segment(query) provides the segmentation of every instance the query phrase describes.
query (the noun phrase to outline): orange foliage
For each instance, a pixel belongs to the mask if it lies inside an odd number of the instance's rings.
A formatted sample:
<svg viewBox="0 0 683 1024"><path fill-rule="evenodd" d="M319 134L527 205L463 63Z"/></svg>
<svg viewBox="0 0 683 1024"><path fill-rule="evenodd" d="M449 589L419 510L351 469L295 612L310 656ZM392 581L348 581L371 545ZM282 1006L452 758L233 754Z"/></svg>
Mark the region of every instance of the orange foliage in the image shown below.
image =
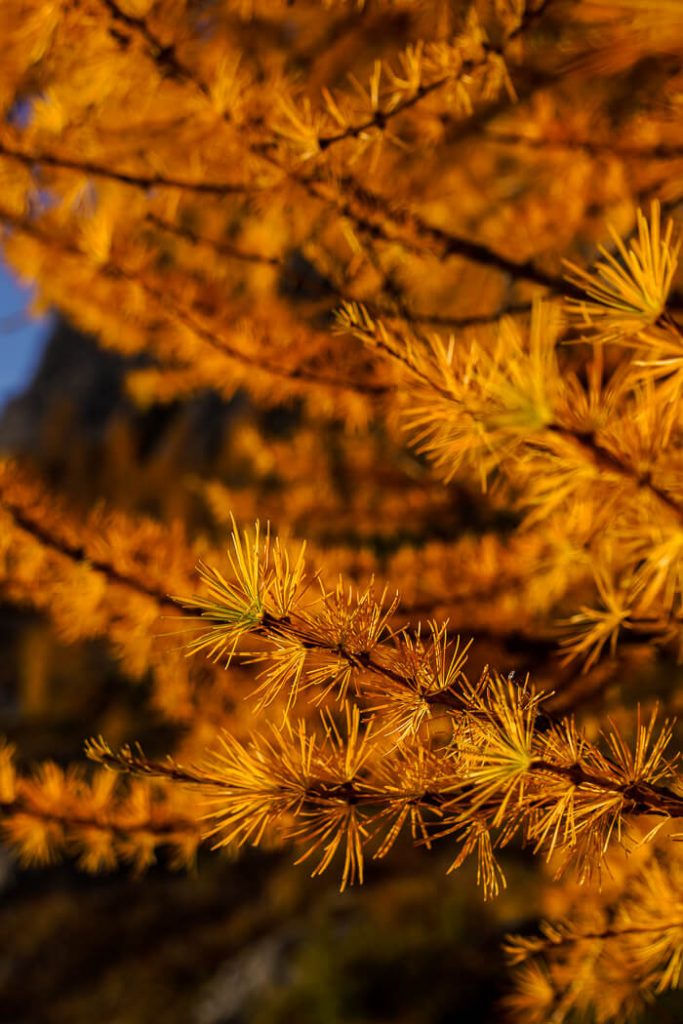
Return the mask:
<svg viewBox="0 0 683 1024"><path fill-rule="evenodd" d="M52 307L127 359L126 388L139 408L186 400L210 390L237 409L212 472L185 474L174 521L141 517L133 508L79 510L15 458L0 465L0 575L3 601L47 614L64 643L104 639L129 680L149 679L153 712L183 732L167 761L94 739L87 754L132 780L45 765L22 777L7 746L0 753L0 811L7 840L28 863L71 852L88 871L130 860L141 869L166 845L175 864L190 861L201 836L216 847L295 843L316 874L339 861L342 887L362 881L366 858L384 858L404 829L424 848L443 840L454 845L452 869L472 854L486 897L505 885L503 847L524 842L559 874L571 867L592 896L572 909L572 875L552 890L560 923L508 943L519 980L506 1005L520 1020L559 1023L589 1009L600 1022L624 1019L654 994L679 983L683 953L679 860L671 821L683 816L673 723L656 716L644 679L683 653L683 328L675 212L681 199L683 21L677 0L569 0L314 2L148 0L20 1L0 9L0 220L4 256L36 289L37 308ZM278 433L258 415L285 409L289 420ZM671 685L661 697L669 714L681 704ZM599 890L600 866L612 871L610 887ZM604 723L610 686L614 722Z"/></svg>

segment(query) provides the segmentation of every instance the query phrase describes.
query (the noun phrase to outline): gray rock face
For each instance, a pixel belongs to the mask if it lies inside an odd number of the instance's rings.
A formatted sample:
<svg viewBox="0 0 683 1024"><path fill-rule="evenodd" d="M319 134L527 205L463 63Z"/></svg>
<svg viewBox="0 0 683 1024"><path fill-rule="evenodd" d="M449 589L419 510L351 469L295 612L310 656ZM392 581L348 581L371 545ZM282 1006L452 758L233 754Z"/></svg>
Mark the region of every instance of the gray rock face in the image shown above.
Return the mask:
<svg viewBox="0 0 683 1024"><path fill-rule="evenodd" d="M63 321L58 321L48 342L33 380L22 394L10 401L0 417L0 449L5 451L34 452L40 447L46 425L55 418L59 418L60 410L69 405L77 422L73 424L91 435L100 435L113 411L122 403L122 384L127 363L123 358L98 348L94 342Z"/></svg>
<svg viewBox="0 0 683 1024"><path fill-rule="evenodd" d="M114 423L125 421L134 439L138 458L143 461L173 435L173 458L177 460L179 469L192 467L198 470L209 465L220 450L226 429L237 411L247 400L240 394L227 404L213 393L203 392L186 401L140 410L126 397L125 373L148 363L146 357L126 358L99 347L95 340L83 334L64 321L57 321L33 380L22 394L10 401L0 413L0 452L30 454L55 469L69 460L69 446L75 443L95 452L104 444Z"/></svg>

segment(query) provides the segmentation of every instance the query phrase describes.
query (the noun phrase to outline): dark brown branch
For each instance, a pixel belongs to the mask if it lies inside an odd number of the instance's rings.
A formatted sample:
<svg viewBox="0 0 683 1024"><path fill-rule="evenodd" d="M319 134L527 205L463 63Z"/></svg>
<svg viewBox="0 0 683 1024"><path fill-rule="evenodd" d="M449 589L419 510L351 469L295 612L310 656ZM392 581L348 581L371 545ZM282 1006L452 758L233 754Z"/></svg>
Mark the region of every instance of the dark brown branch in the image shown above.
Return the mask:
<svg viewBox="0 0 683 1024"><path fill-rule="evenodd" d="M319 176L313 173L289 172L291 179L312 197L328 205L333 205L340 215L349 219L360 232L373 239L389 244L396 244L417 255L443 259L459 257L503 273L515 280L524 281L544 287L553 294L585 299L584 292L560 276L548 273L535 265L531 260L520 262L511 259L482 243L467 239L430 223L410 209L397 207L387 197L368 189L348 172L338 180L339 196L332 196ZM408 238L388 228L407 229L414 237Z"/></svg>
<svg viewBox="0 0 683 1024"><path fill-rule="evenodd" d="M127 171L97 164L90 161L77 159L50 153L25 151L2 142L0 146L0 156L20 162L30 169L40 166L76 172L115 181L122 184L144 189L159 188L172 188L223 197L229 195L248 195L263 191L266 187L250 184L223 182L193 181L154 174Z"/></svg>
<svg viewBox="0 0 683 1024"><path fill-rule="evenodd" d="M356 671L365 671L393 683L423 699L427 705L444 707L454 712L462 712L466 709L464 693L453 688L422 692L416 679L375 658L368 651L350 652L343 643L326 643L307 630L305 622L298 625L289 617L279 618L265 611L261 617L261 625L254 631L266 638L280 636L295 639L307 650L320 650L338 656ZM552 642L544 638L533 638L514 631L507 634L500 634L492 630L485 634L487 639L515 641L526 650L535 645L546 654L555 648ZM471 632L474 638L484 636L484 631L476 630Z"/></svg>
<svg viewBox="0 0 683 1024"><path fill-rule="evenodd" d="M527 0L523 14L516 28L508 35L505 45L515 40L531 26L542 19L553 2L553 0L543 0L535 7L531 7L528 0Z"/></svg>
<svg viewBox="0 0 683 1024"><path fill-rule="evenodd" d="M361 123L350 126L336 134L318 137L318 148L323 152L338 143L353 138L357 138L364 133L374 128L384 130L388 122L418 104L422 99L444 87L453 78L449 76L419 87L413 96L401 102L391 109L383 110L377 110L372 116Z"/></svg>
<svg viewBox="0 0 683 1024"><path fill-rule="evenodd" d="M225 781L218 777L214 777L204 771L199 772L176 763L171 758L162 762L147 759L138 747L138 753L133 753L130 747L124 747L117 753L111 752L102 740L87 741L85 748L86 756L97 763L120 772L151 777L163 777L172 781L196 785L211 786L226 789Z"/></svg>
<svg viewBox="0 0 683 1024"><path fill-rule="evenodd" d="M16 161L31 169L35 167L51 167L59 170L76 171L81 174L88 174L138 188L179 188L196 193L213 196L246 196L263 191L265 186L226 181L189 181L184 178L174 178L159 174L146 174L138 172L120 170L85 160L79 160L69 157L61 157L51 153L34 153L0 142L0 157Z"/></svg>
<svg viewBox="0 0 683 1024"><path fill-rule="evenodd" d="M530 770L551 774L557 777L567 779L578 787L586 786L621 795L632 805L626 813L641 815L652 814L662 814L674 818L683 818L683 798L667 787L645 782L624 783L611 780L588 771L578 763L569 766L559 765L540 759L534 759L530 765Z"/></svg>
<svg viewBox="0 0 683 1024"><path fill-rule="evenodd" d="M651 925L632 925L621 928L611 927L598 932L590 932L570 933L556 936L550 935L543 935L545 948L561 946L578 943L584 941L600 941L632 935L661 933L671 929L683 928L683 921L673 920ZM540 944L532 951L536 956L540 950Z"/></svg>
<svg viewBox="0 0 683 1024"><path fill-rule="evenodd" d="M664 490L653 482L649 473L642 473L635 467L624 461L602 445L593 432L583 432L556 424L550 424L546 429L552 433L569 439L585 452L589 453L596 465L631 480L638 488L647 490L651 494L669 510L673 512L679 520L683 520L683 506Z"/></svg>
<svg viewBox="0 0 683 1024"><path fill-rule="evenodd" d="M683 817L683 799L667 787L643 782L622 783L591 773L578 763L569 766L556 764L542 759L533 759L529 766L529 773L544 773L567 779L578 788L583 786L603 792L619 794L627 803L623 813L635 815L662 815L677 819ZM94 760L115 770L150 777L163 777L179 783L203 788L225 790L227 798L234 793L234 788L218 775L212 775L210 771L187 769L170 760L166 762L149 761L125 748L117 754L96 743L86 746L86 753ZM384 803L383 794L350 779L342 783L308 779L302 798L313 803L331 799L353 804L363 803L373 805ZM415 804L438 807L459 803L472 789L465 775L461 783L449 785L445 791L422 791L403 794L391 793L391 799L406 799ZM552 798L541 798L541 804L552 802Z"/></svg>
<svg viewBox="0 0 683 1024"><path fill-rule="evenodd" d="M388 679L402 686L415 690L415 681L408 677L374 660L368 651L355 652L349 651L343 643L327 643L313 635L303 623L297 627L290 617L279 618L265 611L261 616L260 627L256 630L266 636L285 636L296 640L307 650L321 650L337 655L353 668L359 670L363 669Z"/></svg>
<svg viewBox="0 0 683 1024"><path fill-rule="evenodd" d="M85 828L114 833L123 837L137 833L150 833L162 839L166 838L170 840L177 834L197 835L199 831L197 822L185 817L180 817L171 822L157 822L153 821L133 822L124 826L109 818L107 814L95 815L72 813L65 808L63 812L50 811L36 805L32 800L17 798L10 801L0 801L0 817L7 817L17 814L24 814L48 823L60 825L64 827Z"/></svg>
<svg viewBox="0 0 683 1024"><path fill-rule="evenodd" d="M155 63L161 67L168 75L182 80L187 78L187 70L178 58L174 45L165 45L154 35L145 19L131 15L121 10L115 0L101 0L101 2L115 21L136 32L141 36L149 48L150 54Z"/></svg>
<svg viewBox="0 0 683 1024"><path fill-rule="evenodd" d="M42 545L73 562L80 564L86 564L95 571L102 573L111 584L124 586L152 599L157 603L176 607L173 601L161 590L153 587L137 578L120 572L110 563L97 558L90 558L86 545L78 545L52 533L36 519L31 516L30 511L8 500L6 496L0 495L0 508L9 514L17 528L28 534Z"/></svg>
<svg viewBox="0 0 683 1024"><path fill-rule="evenodd" d="M384 396L390 390L386 385L357 382L318 373L303 366L289 368L278 365L260 355L251 356L223 340L220 336L202 325L191 310L184 309L182 306L169 304L169 294L162 289L158 289L134 275L129 274L120 268L110 268L110 275L123 278L141 287L144 292L158 303L161 311L174 316L196 336L216 351L244 365L250 366L273 377L291 381L299 381L331 388L335 390L348 391L376 398Z"/></svg>

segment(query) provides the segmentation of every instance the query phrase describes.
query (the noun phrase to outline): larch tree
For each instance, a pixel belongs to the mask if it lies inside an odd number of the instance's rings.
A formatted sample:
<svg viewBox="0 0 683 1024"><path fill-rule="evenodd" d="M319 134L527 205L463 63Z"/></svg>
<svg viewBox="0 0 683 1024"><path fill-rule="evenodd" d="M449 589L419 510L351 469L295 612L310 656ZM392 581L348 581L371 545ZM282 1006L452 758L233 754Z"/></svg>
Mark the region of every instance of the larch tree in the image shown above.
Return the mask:
<svg viewBox="0 0 683 1024"><path fill-rule="evenodd" d="M288 429L269 433L251 412L235 419L230 459L240 472L191 475L186 485L202 515L142 516L125 507L77 506L26 460L7 458L0 468L0 570L3 602L47 614L66 643L104 638L129 680L149 679L153 713L177 729L178 743L159 759L104 735L86 742L92 766L21 768L11 743L0 750L0 813L5 840L28 865L67 856L92 873L127 863L144 870L160 851L176 866L191 864L198 847L291 846L312 873L338 871L342 889L362 881L368 861L388 857L402 832L424 849L448 848L451 870L472 856L485 900L506 886L506 847L531 850L551 921L505 944L512 970L506 1013L529 1024L624 1020L680 981L683 964L683 861L677 839L683 808L678 752L676 663L683 653L683 302L676 217L683 194L683 4L675 0L122 0L16 0L0 5L0 219L4 257L36 290L36 309L54 308L105 347L128 358L127 390L139 407L183 402L207 390L252 410L287 410Z"/></svg>

